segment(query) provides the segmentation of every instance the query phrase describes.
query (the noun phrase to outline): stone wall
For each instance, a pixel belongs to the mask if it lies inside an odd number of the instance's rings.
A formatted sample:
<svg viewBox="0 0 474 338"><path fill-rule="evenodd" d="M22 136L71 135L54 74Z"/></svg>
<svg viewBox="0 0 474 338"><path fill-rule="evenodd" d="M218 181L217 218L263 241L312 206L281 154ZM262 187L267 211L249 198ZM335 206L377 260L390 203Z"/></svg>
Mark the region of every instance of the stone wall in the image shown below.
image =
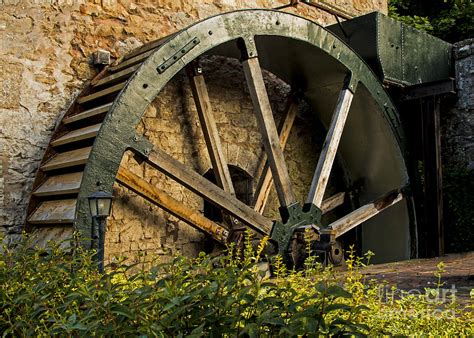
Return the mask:
<svg viewBox="0 0 474 338"><path fill-rule="evenodd" d="M99 1L51 0L26 1L22 0L0 0L0 190L0 231L7 233L10 240L20 233L25 220L25 213L34 178L45 148L62 114L86 82L97 73L90 63L90 53L99 49L109 50L114 58L144 43L169 34L206 17L230 10L245 8L273 8L290 2L282 0L189 0L127 1L103 0ZM359 15L376 10L387 11L387 0L345 0L342 6L340 1L328 0L330 6L337 4L347 12ZM301 4L296 8L285 9L312 19L323 25L335 23L334 16L323 11ZM184 131L177 126L177 134Z"/></svg>
<svg viewBox="0 0 474 338"><path fill-rule="evenodd" d="M453 108L449 110L442 116L443 132L443 158L445 166L458 166L474 170L474 39L468 39L454 45L455 68L457 92L457 99Z"/></svg>
<svg viewBox="0 0 474 338"><path fill-rule="evenodd" d="M445 101L447 108L441 110L442 142L444 214L445 243L446 251L453 252L474 251L474 234L473 230L474 222L474 197L473 193L474 187L474 38L454 44L455 72L457 91L457 97L451 98Z"/></svg>

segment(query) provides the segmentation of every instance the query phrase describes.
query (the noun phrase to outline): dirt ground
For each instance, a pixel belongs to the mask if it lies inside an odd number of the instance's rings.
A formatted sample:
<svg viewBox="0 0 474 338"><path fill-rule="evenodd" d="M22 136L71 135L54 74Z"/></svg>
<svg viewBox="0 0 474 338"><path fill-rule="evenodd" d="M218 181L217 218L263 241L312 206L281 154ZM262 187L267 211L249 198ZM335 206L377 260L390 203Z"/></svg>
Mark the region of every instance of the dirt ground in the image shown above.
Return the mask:
<svg viewBox="0 0 474 338"><path fill-rule="evenodd" d="M468 252L470 253L450 254L440 257L428 259L417 259L377 265L371 265L363 269L362 272L368 279L374 278L381 281L387 281L389 285L393 285L402 290L412 290L416 289L422 291L426 288L430 287L432 288L436 287L437 279L434 274L437 270L438 263L443 262L445 265L443 274L442 272L441 282L445 282L441 288L445 289L447 294L454 291L458 300L462 302L472 303L470 296L471 289L474 289L474 252Z"/></svg>

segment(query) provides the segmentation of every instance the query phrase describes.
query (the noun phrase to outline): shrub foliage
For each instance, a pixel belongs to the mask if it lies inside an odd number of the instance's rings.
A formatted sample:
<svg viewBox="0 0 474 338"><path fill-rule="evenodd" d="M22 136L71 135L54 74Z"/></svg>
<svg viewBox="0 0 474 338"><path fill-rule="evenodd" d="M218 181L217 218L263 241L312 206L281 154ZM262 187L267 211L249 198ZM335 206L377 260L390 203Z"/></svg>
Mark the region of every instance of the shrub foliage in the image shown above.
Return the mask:
<svg viewBox="0 0 474 338"><path fill-rule="evenodd" d="M0 331L3 336L157 336L161 337L176 336L289 336L411 334L473 334L472 313L453 301L446 305L415 295L406 295L389 299L380 296L381 284L366 281L359 270L365 261L350 254L347 273L337 273L330 267L323 268L312 255L307 259L305 271L288 271L278 256L272 260L272 276L260 268L265 238L255 253L249 240L243 253L230 247L225 255L217 257L202 255L194 259L178 257L168 264L153 264L145 270L141 265L129 266L117 264L108 267L107 273L99 274L92 259L93 253L79 248L69 254L54 244L46 250L32 249L28 240L23 241L14 250L5 248L0 260ZM440 290L432 289L429 293L436 294Z"/></svg>

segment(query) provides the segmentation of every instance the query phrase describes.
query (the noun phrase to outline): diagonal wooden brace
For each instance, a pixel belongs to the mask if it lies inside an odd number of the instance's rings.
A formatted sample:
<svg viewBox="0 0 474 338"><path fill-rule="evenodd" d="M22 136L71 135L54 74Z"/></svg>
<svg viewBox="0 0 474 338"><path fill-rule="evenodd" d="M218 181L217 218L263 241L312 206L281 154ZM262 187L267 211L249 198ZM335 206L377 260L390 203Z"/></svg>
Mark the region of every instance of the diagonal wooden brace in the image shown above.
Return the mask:
<svg viewBox="0 0 474 338"><path fill-rule="evenodd" d="M230 233L222 226L210 220L201 214L201 213L189 208L182 203L170 196L164 191L152 185L123 167L120 167L116 177L116 180L122 185L126 187L152 203L160 207L171 214L192 226L207 233L220 243L225 244Z"/></svg>

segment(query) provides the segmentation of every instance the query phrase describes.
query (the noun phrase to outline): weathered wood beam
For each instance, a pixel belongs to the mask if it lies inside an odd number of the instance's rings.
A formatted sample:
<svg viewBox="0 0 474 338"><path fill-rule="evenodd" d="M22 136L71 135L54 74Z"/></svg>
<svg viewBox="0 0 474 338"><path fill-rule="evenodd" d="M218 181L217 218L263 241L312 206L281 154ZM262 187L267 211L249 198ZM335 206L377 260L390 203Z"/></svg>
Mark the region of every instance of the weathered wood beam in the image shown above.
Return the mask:
<svg viewBox="0 0 474 338"><path fill-rule="evenodd" d="M258 165L258 168L263 167L260 173L253 201L254 209L261 214L263 213L271 188L273 181L272 172L271 172L269 163L265 155L262 157L263 165ZM290 134L298 109L298 105L294 98L290 97L284 117L281 120L278 129L281 150L284 150Z"/></svg>
<svg viewBox="0 0 474 338"><path fill-rule="evenodd" d="M340 192L328 198L323 201L321 206L322 214L324 214L331 211L344 203L346 197L346 193L344 192Z"/></svg>
<svg viewBox="0 0 474 338"><path fill-rule="evenodd" d="M166 175L172 178L187 188L220 208L225 212L236 218L257 232L264 235L268 235L272 229L273 221L261 215L235 197L230 195L220 188L200 175L192 169L181 163L158 148L153 148L145 160L149 164Z"/></svg>
<svg viewBox="0 0 474 338"><path fill-rule="evenodd" d="M281 148L276 126L274 120L270 103L265 86L258 58L254 57L244 60L242 63L246 79L250 93L266 153L268 158L280 204L283 207L288 206L296 202L296 201L282 149Z"/></svg>
<svg viewBox="0 0 474 338"><path fill-rule="evenodd" d="M223 150L215 120L213 114L211 103L209 97L207 87L202 72L201 68L196 65L191 65L188 71L189 79L194 99L206 144L216 181L218 186L232 195L235 195L235 193L228 166Z"/></svg>
<svg viewBox="0 0 474 338"><path fill-rule="evenodd" d="M120 167L116 177L116 179L119 183L147 200L163 209L188 224L211 235L214 239L224 244L225 244L229 233L224 227L214 222L207 218L201 213L189 208L182 203L170 196L165 192L152 185L123 167Z"/></svg>
<svg viewBox="0 0 474 338"><path fill-rule="evenodd" d="M349 81L346 79L346 83L340 93L337 102L336 106L326 137L315 171L306 203L312 203L318 207L320 207L322 202L332 168L344 127L348 114L354 94L348 87Z"/></svg>
<svg viewBox="0 0 474 338"><path fill-rule="evenodd" d="M332 223L328 227L336 232L336 237L339 237L360 224L368 220L393 205L401 201L404 197L402 192L398 190L395 190L353 211L347 215Z"/></svg>

